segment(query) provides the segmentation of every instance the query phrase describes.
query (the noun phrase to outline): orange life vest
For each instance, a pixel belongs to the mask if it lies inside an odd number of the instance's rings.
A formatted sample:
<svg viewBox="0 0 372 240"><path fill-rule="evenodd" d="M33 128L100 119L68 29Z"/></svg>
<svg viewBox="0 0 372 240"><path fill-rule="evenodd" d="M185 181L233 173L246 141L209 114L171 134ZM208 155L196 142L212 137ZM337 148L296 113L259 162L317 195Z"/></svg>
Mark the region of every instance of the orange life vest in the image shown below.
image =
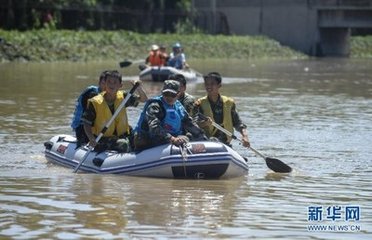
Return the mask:
<svg viewBox="0 0 372 240"><path fill-rule="evenodd" d="M148 60L150 64L150 66L162 66L164 65L164 61L162 57L160 52L158 51L150 51Z"/></svg>

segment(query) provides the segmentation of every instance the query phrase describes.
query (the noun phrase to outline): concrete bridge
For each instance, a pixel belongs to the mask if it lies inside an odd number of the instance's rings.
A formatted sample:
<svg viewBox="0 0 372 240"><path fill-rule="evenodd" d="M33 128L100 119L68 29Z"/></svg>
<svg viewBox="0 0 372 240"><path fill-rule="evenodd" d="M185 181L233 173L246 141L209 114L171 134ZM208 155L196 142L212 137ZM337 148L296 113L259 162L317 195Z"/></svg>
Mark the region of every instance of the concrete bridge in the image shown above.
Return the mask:
<svg viewBox="0 0 372 240"><path fill-rule="evenodd" d="M266 35L276 40L283 44L312 56L348 56L350 52L349 40L352 29L372 29L372 0L193 0L193 8L198 12L197 25L208 32L213 34L224 33L240 35Z"/></svg>

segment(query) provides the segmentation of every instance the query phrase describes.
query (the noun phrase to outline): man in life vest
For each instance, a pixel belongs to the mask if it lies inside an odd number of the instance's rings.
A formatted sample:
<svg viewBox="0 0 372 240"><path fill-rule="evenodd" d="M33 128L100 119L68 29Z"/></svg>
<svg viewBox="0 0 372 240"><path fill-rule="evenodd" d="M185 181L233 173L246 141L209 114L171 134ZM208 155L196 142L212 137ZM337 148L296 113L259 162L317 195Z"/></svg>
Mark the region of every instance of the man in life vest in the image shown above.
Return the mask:
<svg viewBox="0 0 372 240"><path fill-rule="evenodd" d="M95 96L101 92L105 90L105 78L108 71L103 71L100 76L99 79L98 86L93 85L86 88L79 96L76 102L76 104L72 120L71 126L72 128L75 132L77 140L77 147L79 147L89 142L89 140L85 133L83 124L81 120L83 113L86 109L87 108L88 100L89 99Z"/></svg>
<svg viewBox="0 0 372 240"><path fill-rule="evenodd" d="M164 66L165 64L164 54L160 51L160 49L158 45L152 45L148 56L145 61L146 65L149 66Z"/></svg>
<svg viewBox="0 0 372 240"><path fill-rule="evenodd" d="M182 69L189 68L188 64L186 62L186 58L184 52L183 54L183 49L180 43L178 43L178 42L173 45L172 50L173 50L170 54L169 59L167 65L173 67L177 69Z"/></svg>
<svg viewBox="0 0 372 240"><path fill-rule="evenodd" d="M107 72L105 79L105 91L98 95L88 100L88 106L82 117L85 132L89 140L89 145L95 147L95 151L114 150L120 152L127 152L131 151L131 139L132 137L131 128L128 122L126 107L131 106L137 106L139 102L145 102L147 99L147 95L143 90L141 84L137 87L136 92L139 94L133 94L129 99L125 106L104 133L103 137L98 144L95 140L98 135L99 135L106 124L111 118L120 104L124 99L127 93L119 90L122 86L122 76L118 71L115 70ZM136 84L133 80L132 85Z"/></svg>
<svg viewBox="0 0 372 240"><path fill-rule="evenodd" d="M178 146L185 144L192 138L191 140L198 140L205 139L204 132L195 124L182 105L177 99L180 87L178 82L173 80L165 80L161 95L147 101L138 121L135 131L134 144L136 150L141 150L163 144L169 143Z"/></svg>
<svg viewBox="0 0 372 240"><path fill-rule="evenodd" d="M246 128L248 127L244 124L243 124L236 109L235 101L232 98L221 95L219 91L221 87L222 78L220 74L216 72L209 72L204 78L204 83L207 94L207 96L198 99L195 103L194 116L200 113L207 117L207 120L202 120L198 121L198 124L205 132L208 138L212 137L217 139L227 145L231 146L230 142L233 139L220 131L212 125L212 121L220 125L227 130L232 133L236 130L240 132L242 136L243 146L249 147L250 145Z"/></svg>

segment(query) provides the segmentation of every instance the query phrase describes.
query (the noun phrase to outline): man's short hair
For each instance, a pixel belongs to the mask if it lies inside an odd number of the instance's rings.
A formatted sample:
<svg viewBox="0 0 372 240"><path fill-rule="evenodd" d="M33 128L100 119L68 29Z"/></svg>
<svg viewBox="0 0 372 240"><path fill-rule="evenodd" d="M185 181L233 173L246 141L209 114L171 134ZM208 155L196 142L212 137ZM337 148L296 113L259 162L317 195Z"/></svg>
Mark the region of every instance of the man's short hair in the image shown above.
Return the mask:
<svg viewBox="0 0 372 240"><path fill-rule="evenodd" d="M99 77L99 83L102 83L100 82L105 81L107 73L110 71L106 70L102 72Z"/></svg>
<svg viewBox="0 0 372 240"><path fill-rule="evenodd" d="M187 83L185 76L184 78L184 75L180 74L174 74L176 75L172 75L171 74L170 79L173 80L177 81L184 86L186 86L186 82Z"/></svg>
<svg viewBox="0 0 372 240"><path fill-rule="evenodd" d="M212 72L208 73L209 74L203 76L204 80L208 78L212 78L215 79L218 84L221 84L222 80L222 79L221 75L217 72Z"/></svg>
<svg viewBox="0 0 372 240"><path fill-rule="evenodd" d="M109 72L108 70L105 76L105 80L109 77L111 77L119 79L120 83L122 82L122 75L116 70L110 70Z"/></svg>

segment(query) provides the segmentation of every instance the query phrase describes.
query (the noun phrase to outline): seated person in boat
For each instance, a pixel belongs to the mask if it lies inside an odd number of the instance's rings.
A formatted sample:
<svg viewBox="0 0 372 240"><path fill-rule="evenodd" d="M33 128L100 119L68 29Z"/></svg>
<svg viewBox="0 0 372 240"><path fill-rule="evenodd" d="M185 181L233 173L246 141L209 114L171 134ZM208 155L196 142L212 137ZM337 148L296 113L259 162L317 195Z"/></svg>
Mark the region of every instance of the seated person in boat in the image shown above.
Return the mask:
<svg viewBox="0 0 372 240"><path fill-rule="evenodd" d="M169 56L166 50L166 47L164 45L160 45L159 49L160 53L160 55L162 59L163 66L167 66L167 63L169 59Z"/></svg>
<svg viewBox="0 0 372 240"><path fill-rule="evenodd" d="M108 71L103 71L100 76L99 79L98 86L93 85L88 87L81 93L76 102L76 104L72 120L71 126L72 128L75 132L77 140L77 147L84 145L89 142L89 140L84 130L84 126L81 120L83 113L86 109L87 108L88 100L89 99L95 96L101 92L105 90L105 76L107 72Z"/></svg>
<svg viewBox="0 0 372 240"><path fill-rule="evenodd" d="M105 79L105 91L98 95L88 100L88 106L82 117L85 132L89 139L89 145L95 148L96 151L113 150L120 152L127 152L131 151L131 139L132 137L131 128L128 122L126 107L131 106L137 106L139 102L145 102L147 99L147 95L143 90L141 84L136 88L137 94L131 96L125 106L116 118L104 133L103 137L98 144L95 140L100 133L105 125L111 118L120 104L124 99L127 93L119 90L122 86L122 76L117 70L107 72ZM133 80L132 85L136 84Z"/></svg>
<svg viewBox="0 0 372 240"><path fill-rule="evenodd" d="M154 45L151 46L151 49L149 53L147 58L145 60L145 64L148 66L161 66L163 65L159 49L159 46L154 44Z"/></svg>
<svg viewBox="0 0 372 240"><path fill-rule="evenodd" d="M136 151L168 143L179 146L185 144L190 140L189 137L193 140L199 140L206 139L203 131L195 124L182 105L177 99L180 87L179 82L172 80L165 80L161 95L147 101L135 129L134 143Z"/></svg>
<svg viewBox="0 0 372 240"><path fill-rule="evenodd" d="M185 78L182 74L178 74L170 76L170 79L174 80L179 82L180 86L180 90L178 95L178 99L184 107L188 113L189 115L193 114L193 111L195 99L193 96L186 92L186 86L187 82Z"/></svg>
<svg viewBox="0 0 372 240"><path fill-rule="evenodd" d="M186 62L186 58L180 43L179 44L178 42L174 44L172 48L173 51L170 53L169 58L167 65L173 67L177 69L182 69L189 68L188 64Z"/></svg>
<svg viewBox="0 0 372 240"><path fill-rule="evenodd" d="M233 99L229 97L221 95L220 92L222 78L220 74L216 72L212 72L204 76L204 83L207 94L207 96L198 99L195 103L194 116L198 116L198 113L207 118L199 118L198 124L206 133L207 137L217 139L227 145L231 146L230 142L233 139L220 131L212 125L212 121L220 125L233 134L234 129L240 132L242 136L243 146L249 147L250 145L246 128L248 127L244 124L243 124L236 109L236 105Z"/></svg>
<svg viewBox="0 0 372 240"><path fill-rule="evenodd" d="M152 45L149 53L147 59L146 57L145 64L148 66L165 66L167 62L168 56L168 55L164 46L159 47L158 45Z"/></svg>

